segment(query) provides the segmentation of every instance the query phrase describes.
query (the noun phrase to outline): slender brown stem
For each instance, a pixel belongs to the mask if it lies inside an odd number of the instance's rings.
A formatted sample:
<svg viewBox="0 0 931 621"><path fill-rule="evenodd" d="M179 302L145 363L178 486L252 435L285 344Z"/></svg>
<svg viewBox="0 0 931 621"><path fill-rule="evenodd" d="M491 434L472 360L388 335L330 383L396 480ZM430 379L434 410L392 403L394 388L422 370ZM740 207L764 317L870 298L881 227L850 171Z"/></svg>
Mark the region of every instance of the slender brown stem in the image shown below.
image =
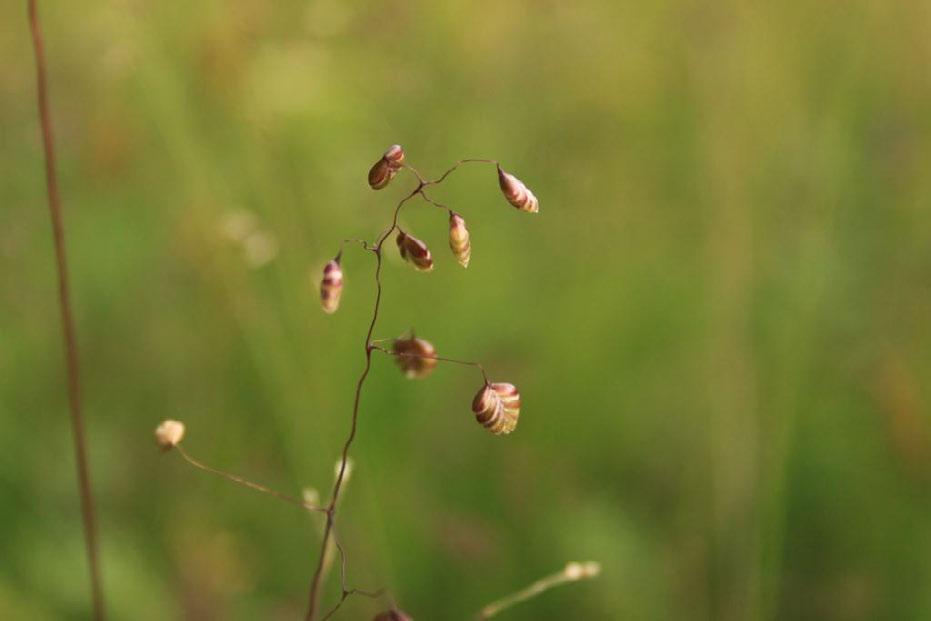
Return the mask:
<svg viewBox="0 0 931 621"><path fill-rule="evenodd" d="M350 448L357 434L359 411L362 388L371 369L372 351L382 348L375 347L372 338L379 315L382 295L381 270L383 265L383 245L392 232L399 228L398 222L401 210L405 203L418 194L428 201L438 206L441 206L424 194L424 187L440 184L463 163L477 162L499 164L496 160L480 159L464 159L457 162L437 179L429 180L413 167L405 164L404 167L412 172L419 182L416 188L399 201L394 211L391 224L381 233L372 247L362 241L363 248L373 252L376 258L375 276L376 296L371 320L365 337L364 346L365 363L357 381L352 409L350 430L342 448L340 465L329 503L326 508L326 522L317 564L311 581L308 608L304 621L312 621L316 618L325 563L326 550L334 531L334 523L337 503L341 490ZM366 593L355 589L347 590L344 577L341 598L337 605L325 615L325 619L333 615L349 595ZM478 366L487 382L487 377L480 365L447 359L437 359ZM343 576L345 576L345 553L339 545L341 555Z"/></svg>
<svg viewBox="0 0 931 621"><path fill-rule="evenodd" d="M90 573L94 619L102 621L106 618L101 575L98 556L97 530L94 503L90 479L81 400L81 392L76 334L71 306L63 221L57 179L54 142L48 98L47 75L43 36L40 25L36 0L28 0L28 14L36 63L36 75L39 117L44 146L47 195L53 230L59 287L59 301L65 351L68 382L68 394L85 543Z"/></svg>
<svg viewBox="0 0 931 621"><path fill-rule="evenodd" d="M381 271L383 263L383 245L385 241L396 228L400 212L404 204L422 190L423 185L419 186L399 202L394 212L392 223L379 237L373 249L376 259L375 277L376 295L372 317L364 340L365 361L362 373L357 381L353 405L350 430L342 450L339 470L326 511L327 518L324 530L318 562L312 578L306 620L311 621L316 617L325 554L333 529L336 506L343 483L349 451L357 433L359 409L362 388L371 368L372 338L379 314L382 294Z"/></svg>
<svg viewBox="0 0 931 621"><path fill-rule="evenodd" d="M206 465L190 456L180 445L174 447L178 452L188 463L197 468L204 471L221 477L241 486L263 493L270 495L286 502L290 503L308 510L324 513L326 509L305 502L299 499L266 487L232 474Z"/></svg>

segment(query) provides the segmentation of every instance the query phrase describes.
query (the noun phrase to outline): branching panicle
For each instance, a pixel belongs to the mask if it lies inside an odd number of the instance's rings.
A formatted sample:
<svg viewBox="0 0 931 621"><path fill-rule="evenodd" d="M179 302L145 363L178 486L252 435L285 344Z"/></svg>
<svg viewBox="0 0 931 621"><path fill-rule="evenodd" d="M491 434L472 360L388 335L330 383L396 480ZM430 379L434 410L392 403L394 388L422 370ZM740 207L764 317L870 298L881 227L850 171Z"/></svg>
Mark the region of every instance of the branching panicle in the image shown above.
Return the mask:
<svg viewBox="0 0 931 621"><path fill-rule="evenodd" d="M479 422L496 433L508 433L516 427L520 396L511 384L490 384L484 369L480 364L436 356L434 345L412 336L408 339L395 339L391 350L378 346L372 338L379 314L382 288L381 277L384 243L397 230L396 241L401 257L420 271L428 272L434 269L434 258L425 243L400 228L398 221L403 206L415 195L450 214L450 247L458 262L467 268L471 257L471 243L463 217L425 194L425 188L440 184L462 165L468 163L487 163L495 166L505 198L514 206L529 212L538 212L536 199L520 181L508 174L509 186L501 181L503 173L497 160L481 159L464 159L457 162L436 179L428 179L412 166L406 163L403 148L394 144L376 163L369 172L368 179L370 186L376 190L385 187L401 168L411 171L419 184L396 205L390 227L384 230L371 247L363 242L363 248L372 250L376 259L375 278L376 294L375 305L364 343L365 363L356 387L349 434L344 444L342 458L344 464L357 431L361 391L371 368L371 354L376 350L398 357L399 365L407 377L414 378L427 376L439 361L475 366L481 371L484 381L480 391L493 390L494 386L509 387L510 394L498 398L497 406L501 411L489 422L479 418ZM318 562L311 583L306 621L313 621L316 617L320 590L323 559L335 518L335 507L340 493L342 474L337 477L327 509L327 521ZM340 602L324 618L329 618L348 596L344 587ZM321 296L326 311L326 298Z"/></svg>
<svg viewBox="0 0 931 621"><path fill-rule="evenodd" d="M461 159L436 179L428 179L406 162L403 148L393 144L372 167L368 175L368 183L375 191L384 188L403 170L409 170L418 184L396 204L390 223L373 242L354 238L343 240L335 257L326 264L319 286L321 306L330 315L338 310L344 286L341 261L344 245L358 243L363 250L374 255L375 302L363 343L364 364L356 383L348 434L343 444L330 497L324 506L300 500L229 473L207 466L188 455L180 446L185 427L178 421L165 421L156 431L156 443L164 451L175 449L190 465L238 484L323 515L324 519L320 549L310 585L306 621L316 621L321 591L335 547L340 563L340 599L321 618L330 619L350 596L359 595L375 599L385 596L390 604L390 609L378 615L377 620L409 621L410 617L400 610L385 590L368 591L348 586L346 553L336 534L336 512L349 472L349 453L357 434L362 391L372 367L372 353L378 351L393 356L407 378L425 378L441 362L474 367L481 373L482 383L471 407L479 423L496 434L509 433L517 426L521 396L511 383L492 383L480 363L438 356L433 344L412 334L392 339L373 339L381 308L382 292L382 273L385 245L394 233L400 256L419 271L428 272L434 269L434 258L425 243L401 228L399 220L403 207L415 196L449 213L449 246L454 257L464 268L469 265L472 249L470 235L462 216L426 194L425 189L442 183L461 166L468 163L494 164L502 192L509 203L522 210L533 213L538 210L536 198L523 183L501 169L499 161L487 159ZM390 341L391 347L381 346Z"/></svg>

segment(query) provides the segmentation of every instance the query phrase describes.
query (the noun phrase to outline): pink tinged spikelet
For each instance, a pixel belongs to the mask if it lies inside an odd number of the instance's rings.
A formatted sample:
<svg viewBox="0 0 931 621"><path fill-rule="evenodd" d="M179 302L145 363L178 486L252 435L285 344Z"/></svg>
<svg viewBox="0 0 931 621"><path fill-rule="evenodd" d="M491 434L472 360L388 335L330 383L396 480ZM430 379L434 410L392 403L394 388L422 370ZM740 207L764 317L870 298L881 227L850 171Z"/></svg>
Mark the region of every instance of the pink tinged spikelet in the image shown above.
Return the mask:
<svg viewBox="0 0 931 621"><path fill-rule="evenodd" d="M405 233L403 231L399 231L396 241L401 257L406 261L412 264L417 270L425 272L432 271L434 264L431 252L423 241Z"/></svg>
<svg viewBox="0 0 931 621"><path fill-rule="evenodd" d="M520 210L530 213L537 213L539 210L539 204L536 197L523 182L511 174L506 172L499 167L498 171L499 185L505 197L511 205Z"/></svg>
<svg viewBox="0 0 931 621"><path fill-rule="evenodd" d="M463 218L455 213L451 212L449 222L449 244L452 251L458 262L466 269L469 265L471 254L471 248L470 235Z"/></svg>
<svg viewBox="0 0 931 621"><path fill-rule="evenodd" d="M403 165L404 157L404 153L401 145L392 145L378 161L373 166L370 170L368 176L368 182L371 187L376 190L384 188L397 173Z"/></svg>
<svg viewBox="0 0 931 621"><path fill-rule="evenodd" d="M410 337L394 339L393 350L397 364L406 377L410 379L421 379L430 375L437 365L436 350L432 343L411 335Z"/></svg>
<svg viewBox="0 0 931 621"><path fill-rule="evenodd" d="M483 386L478 392L473 400L472 409L479 423L494 434L509 434L516 428L520 412L520 395L515 386L509 383L494 383Z"/></svg>
<svg viewBox="0 0 931 621"><path fill-rule="evenodd" d="M341 297L343 286L343 274L338 260L335 259L328 262L325 267L323 273L323 278L320 287L320 293L321 305L324 311L328 314L332 314L338 309Z"/></svg>

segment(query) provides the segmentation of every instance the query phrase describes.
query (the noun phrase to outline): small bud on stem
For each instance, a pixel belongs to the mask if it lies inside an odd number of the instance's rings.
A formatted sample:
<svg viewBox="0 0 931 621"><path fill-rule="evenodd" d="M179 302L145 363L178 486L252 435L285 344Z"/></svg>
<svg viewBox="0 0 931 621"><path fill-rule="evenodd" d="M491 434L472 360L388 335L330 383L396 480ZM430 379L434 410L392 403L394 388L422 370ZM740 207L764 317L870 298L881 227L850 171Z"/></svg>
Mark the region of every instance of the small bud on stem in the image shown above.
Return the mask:
<svg viewBox="0 0 931 621"><path fill-rule="evenodd" d="M412 379L421 379L430 375L437 365L436 348L429 342L411 335L410 337L394 339L392 352L399 367L406 377Z"/></svg>
<svg viewBox="0 0 931 621"><path fill-rule="evenodd" d="M433 271L434 262L430 251L424 242L399 230L396 242L402 258L412 264L417 270L425 272Z"/></svg>
<svg viewBox="0 0 931 621"><path fill-rule="evenodd" d="M185 425L179 421L169 419L164 421L156 428L155 433L156 443L160 450L164 452L176 447L183 439L185 432Z"/></svg>
<svg viewBox="0 0 931 621"><path fill-rule="evenodd" d="M343 273L341 268L339 259L338 258L328 262L324 268L322 281L320 287L320 296L322 308L327 314L331 314L335 313L339 306L343 287Z"/></svg>
<svg viewBox="0 0 931 621"><path fill-rule="evenodd" d="M505 197L511 205L520 210L531 213L537 213L539 210L539 204L536 197L522 181L498 167L498 175L500 187Z"/></svg>
<svg viewBox="0 0 931 621"><path fill-rule="evenodd" d="M385 153L373 166L370 170L368 176L368 182L372 189L378 190L387 186L403 165L404 157L404 153L401 145L392 145Z"/></svg>
<svg viewBox="0 0 931 621"><path fill-rule="evenodd" d="M454 212L450 211L449 226L449 246L457 260L464 268L468 267L471 255L471 251L470 234L462 217Z"/></svg>

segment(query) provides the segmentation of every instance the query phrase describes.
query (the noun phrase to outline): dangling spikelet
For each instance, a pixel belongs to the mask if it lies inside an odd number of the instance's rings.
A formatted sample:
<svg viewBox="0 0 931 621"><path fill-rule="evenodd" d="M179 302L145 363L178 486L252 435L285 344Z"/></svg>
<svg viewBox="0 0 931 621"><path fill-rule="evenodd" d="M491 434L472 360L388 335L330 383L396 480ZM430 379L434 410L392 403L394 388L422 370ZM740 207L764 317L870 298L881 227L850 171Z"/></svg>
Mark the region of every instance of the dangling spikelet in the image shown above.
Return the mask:
<svg viewBox="0 0 931 621"><path fill-rule="evenodd" d="M339 306L343 285L343 275L338 258L328 262L325 267L323 273L323 278L320 287L320 296L322 308L326 313L331 314L335 312Z"/></svg>
<svg viewBox="0 0 931 621"><path fill-rule="evenodd" d="M397 364L406 377L412 379L423 379L432 373L437 364L435 347L429 342L411 335L410 337L395 339L393 345L393 354L395 355Z"/></svg>
<svg viewBox="0 0 931 621"><path fill-rule="evenodd" d="M411 263L418 271L428 272L432 270L434 264L431 252L424 242L399 230L396 241L402 258Z"/></svg>
<svg viewBox="0 0 931 621"><path fill-rule="evenodd" d="M449 227L449 244L452 251L458 262L466 269L469 265L471 254L471 250L470 235L463 218L454 212L450 212Z"/></svg>
<svg viewBox="0 0 931 621"><path fill-rule="evenodd" d="M516 428L520 412L520 394L514 385L507 383L493 383L480 389L473 400L472 408L478 422L494 434L509 434Z"/></svg>
<svg viewBox="0 0 931 621"><path fill-rule="evenodd" d="M169 419L164 421L156 428L155 432L156 444L162 452L167 451L177 446L183 438L185 433L185 425L179 421Z"/></svg>
<svg viewBox="0 0 931 621"><path fill-rule="evenodd" d="M378 161L373 166L370 170L368 176L368 182L371 187L376 190L384 188L398 172L402 166L404 158L404 153L401 145L392 145Z"/></svg>
<svg viewBox="0 0 931 621"><path fill-rule="evenodd" d="M538 200L525 184L514 176L506 172L499 167L498 169L499 185L505 197L511 205L520 210L531 213L537 213L539 210Z"/></svg>

